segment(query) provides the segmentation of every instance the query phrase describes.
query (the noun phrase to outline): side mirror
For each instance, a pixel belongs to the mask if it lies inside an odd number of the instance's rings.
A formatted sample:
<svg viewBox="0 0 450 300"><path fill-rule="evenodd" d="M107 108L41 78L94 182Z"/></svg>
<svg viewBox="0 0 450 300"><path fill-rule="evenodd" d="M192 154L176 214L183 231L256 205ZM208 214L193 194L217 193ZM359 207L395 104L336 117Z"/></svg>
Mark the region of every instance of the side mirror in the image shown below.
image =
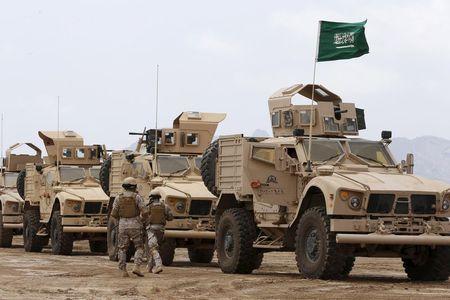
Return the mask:
<svg viewBox="0 0 450 300"><path fill-rule="evenodd" d="M392 131L382 131L381 134L381 138L384 140L388 140L392 138Z"/></svg>
<svg viewBox="0 0 450 300"><path fill-rule="evenodd" d="M414 154L410 153L408 153L406 157L406 160L402 160L401 164L402 166L403 171L407 173L405 174L413 174L414 168Z"/></svg>

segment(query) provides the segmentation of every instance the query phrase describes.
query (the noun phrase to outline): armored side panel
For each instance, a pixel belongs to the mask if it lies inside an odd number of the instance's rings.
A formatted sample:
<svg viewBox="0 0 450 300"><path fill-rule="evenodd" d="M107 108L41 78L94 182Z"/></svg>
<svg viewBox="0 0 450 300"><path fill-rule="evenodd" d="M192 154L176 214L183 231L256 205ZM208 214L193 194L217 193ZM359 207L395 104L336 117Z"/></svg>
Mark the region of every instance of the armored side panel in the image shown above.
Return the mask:
<svg viewBox="0 0 450 300"><path fill-rule="evenodd" d="M31 143L17 143L8 148L6 152L5 163L6 171L11 172L18 172L24 169L27 163L41 164L42 162L41 151L38 147ZM23 154L17 154L11 153L16 149L24 145L25 145L34 150L36 153L35 155Z"/></svg>
<svg viewBox="0 0 450 300"><path fill-rule="evenodd" d="M121 187L123 179L122 169L123 161L125 157L125 154L121 152L113 152L111 155L111 161L110 182L110 195L111 197L115 197L122 191L122 187Z"/></svg>
<svg viewBox="0 0 450 300"><path fill-rule="evenodd" d="M40 197L39 198L40 182L39 175L36 170L34 164L27 164L26 167L25 188L25 200L29 201L33 205L39 205Z"/></svg>

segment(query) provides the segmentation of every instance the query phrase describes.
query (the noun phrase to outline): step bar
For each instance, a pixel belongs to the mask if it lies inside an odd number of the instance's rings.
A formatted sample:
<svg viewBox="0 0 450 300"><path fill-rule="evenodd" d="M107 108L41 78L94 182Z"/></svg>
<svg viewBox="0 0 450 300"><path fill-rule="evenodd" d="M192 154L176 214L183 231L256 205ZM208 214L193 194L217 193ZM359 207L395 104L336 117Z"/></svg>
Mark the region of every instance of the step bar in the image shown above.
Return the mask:
<svg viewBox="0 0 450 300"><path fill-rule="evenodd" d="M450 236L444 236L436 234L405 235L370 233L372 234L336 234L336 242L342 244L372 244L395 245L430 245L445 246L450 245Z"/></svg>

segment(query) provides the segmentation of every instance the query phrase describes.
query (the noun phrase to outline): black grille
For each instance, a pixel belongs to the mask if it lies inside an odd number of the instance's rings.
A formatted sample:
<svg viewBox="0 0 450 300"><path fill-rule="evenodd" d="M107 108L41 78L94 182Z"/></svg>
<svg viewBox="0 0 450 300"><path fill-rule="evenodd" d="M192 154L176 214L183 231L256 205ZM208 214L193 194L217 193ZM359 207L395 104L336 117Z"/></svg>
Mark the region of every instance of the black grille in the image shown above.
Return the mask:
<svg viewBox="0 0 450 300"><path fill-rule="evenodd" d="M202 216L207 215L210 213L211 207L212 202L209 200L192 200L190 206L189 210L189 214L195 216Z"/></svg>
<svg viewBox="0 0 450 300"><path fill-rule="evenodd" d="M435 214L436 212L436 196L434 195L411 195L411 206L413 214Z"/></svg>
<svg viewBox="0 0 450 300"><path fill-rule="evenodd" d="M395 208L394 212L396 213L394 214L408 214L409 212L409 202L408 198L398 198L396 202Z"/></svg>
<svg viewBox="0 0 450 300"><path fill-rule="evenodd" d="M85 202L84 209L84 213L87 214L96 214L100 213L101 207L102 207L102 203L100 202Z"/></svg>
<svg viewBox="0 0 450 300"><path fill-rule="evenodd" d="M369 198L369 204L368 202L367 212L370 213L386 214L391 212L393 205L395 197L395 195L391 194L371 194Z"/></svg>

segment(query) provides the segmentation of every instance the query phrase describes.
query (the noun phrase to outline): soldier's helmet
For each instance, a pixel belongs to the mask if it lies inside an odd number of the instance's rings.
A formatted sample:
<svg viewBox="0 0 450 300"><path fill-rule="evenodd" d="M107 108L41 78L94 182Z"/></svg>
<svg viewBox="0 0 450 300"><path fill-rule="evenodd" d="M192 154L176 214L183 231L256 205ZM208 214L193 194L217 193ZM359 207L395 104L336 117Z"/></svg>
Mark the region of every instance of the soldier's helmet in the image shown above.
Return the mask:
<svg viewBox="0 0 450 300"><path fill-rule="evenodd" d="M154 190L150 192L149 198L153 201L159 201L161 197L161 196L159 192L155 190Z"/></svg>
<svg viewBox="0 0 450 300"><path fill-rule="evenodd" d="M135 179L131 177L128 177L123 180L122 187L126 190L135 190L137 187L137 183Z"/></svg>

